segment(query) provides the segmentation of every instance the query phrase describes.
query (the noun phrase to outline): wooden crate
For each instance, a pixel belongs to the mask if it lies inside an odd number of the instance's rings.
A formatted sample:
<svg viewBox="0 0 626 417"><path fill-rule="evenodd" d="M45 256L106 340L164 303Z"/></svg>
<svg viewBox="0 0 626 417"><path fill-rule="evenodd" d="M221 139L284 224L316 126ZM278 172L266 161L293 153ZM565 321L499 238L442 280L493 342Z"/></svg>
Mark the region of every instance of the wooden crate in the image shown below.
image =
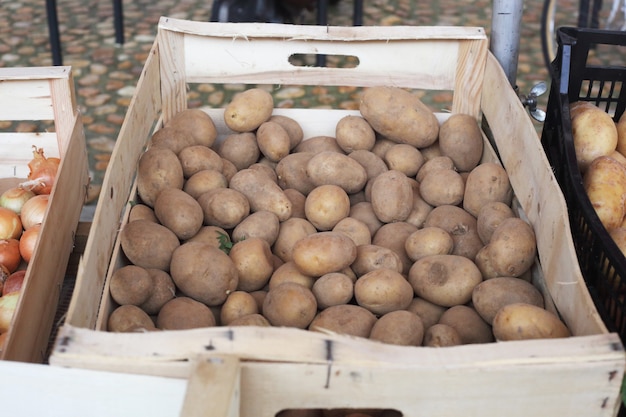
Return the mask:
<svg viewBox="0 0 626 417"><path fill-rule="evenodd" d="M618 336L608 332L594 307L576 262L564 200L540 145L534 126L494 57L488 51L488 40L482 27L327 27L259 24L203 23L161 18L155 43L147 60L112 155L92 227L78 271L78 280L65 324L61 328L50 361L51 365L190 378L185 411L193 412L195 404L219 393L223 414L267 417L287 408L395 408L407 416L494 415L615 416L619 403L619 391L625 364L624 349ZM498 343L440 348L398 347L349 337L282 328L214 328L115 335L102 330L113 305L107 291L111 272L125 263L117 239L136 193L134 178L137 162L153 131L187 105L187 83L289 84L352 86L393 85L416 89L453 91L451 111L468 113L485 121L485 160L498 160L489 142L494 142L523 211L537 233L538 263L533 278L576 336L565 339ZM341 110L276 109L276 113L289 115L301 123L307 137L323 134L334 135L335 122L350 112ZM293 54L357 55L360 64L355 68L294 67L287 60ZM220 109L207 109L223 138L227 133ZM449 115L443 111L437 115L442 121ZM208 396L193 395L197 388Z"/></svg>
<svg viewBox="0 0 626 417"><path fill-rule="evenodd" d="M0 131L0 193L25 180L29 173L28 163L33 157L33 146L44 149L45 157L61 157L57 181L51 193L48 207L35 251L28 266L23 289L0 359L40 363L45 361L57 306L68 260L74 246L74 235L83 205L89 180L87 154L82 121L75 98L73 77L70 67L34 67L30 68L0 68L0 121L32 121L55 127L52 131L24 132Z"/></svg>

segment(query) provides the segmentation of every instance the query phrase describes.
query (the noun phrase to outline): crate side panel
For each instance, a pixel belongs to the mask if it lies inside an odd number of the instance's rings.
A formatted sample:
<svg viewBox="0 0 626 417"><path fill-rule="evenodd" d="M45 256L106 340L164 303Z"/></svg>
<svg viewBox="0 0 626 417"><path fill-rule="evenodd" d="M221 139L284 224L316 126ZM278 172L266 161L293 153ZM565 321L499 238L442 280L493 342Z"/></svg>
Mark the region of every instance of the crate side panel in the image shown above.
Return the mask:
<svg viewBox="0 0 626 417"><path fill-rule="evenodd" d="M65 154L67 148L70 144L68 142L72 136L75 125L74 123L78 114L78 107L75 96L73 75L69 72L68 79L56 79L50 80L50 89L52 93L52 101L55 125L55 130L59 141L58 146L61 154Z"/></svg>
<svg viewBox="0 0 626 417"><path fill-rule="evenodd" d="M28 163L33 159L33 146L43 149L45 157L60 157L61 154L56 133L4 132L0 132L0 178L16 177L21 178L26 178L29 173Z"/></svg>
<svg viewBox="0 0 626 417"><path fill-rule="evenodd" d="M38 79L34 80L13 80L10 82L0 82L0 120L54 120L54 113L52 99L52 94L50 88L50 81L46 79Z"/></svg>

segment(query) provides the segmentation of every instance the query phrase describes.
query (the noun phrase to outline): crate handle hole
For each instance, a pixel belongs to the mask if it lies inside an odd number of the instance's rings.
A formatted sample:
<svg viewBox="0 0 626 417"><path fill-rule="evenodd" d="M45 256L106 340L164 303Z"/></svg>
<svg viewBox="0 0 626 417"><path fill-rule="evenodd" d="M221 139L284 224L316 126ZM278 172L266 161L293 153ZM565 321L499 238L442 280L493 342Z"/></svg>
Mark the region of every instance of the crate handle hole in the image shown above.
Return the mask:
<svg viewBox="0 0 626 417"><path fill-rule="evenodd" d="M349 55L323 54L306 54L297 53L290 55L289 60L290 64L297 67L318 67L341 68L357 68L361 62L357 56Z"/></svg>
<svg viewBox="0 0 626 417"><path fill-rule="evenodd" d="M297 416L308 417L320 417L324 416L341 417L347 416L352 417L402 417L403 413L395 409L375 408L347 408L335 409L330 408L328 409L286 409L282 410L275 415L275 417L293 417Z"/></svg>

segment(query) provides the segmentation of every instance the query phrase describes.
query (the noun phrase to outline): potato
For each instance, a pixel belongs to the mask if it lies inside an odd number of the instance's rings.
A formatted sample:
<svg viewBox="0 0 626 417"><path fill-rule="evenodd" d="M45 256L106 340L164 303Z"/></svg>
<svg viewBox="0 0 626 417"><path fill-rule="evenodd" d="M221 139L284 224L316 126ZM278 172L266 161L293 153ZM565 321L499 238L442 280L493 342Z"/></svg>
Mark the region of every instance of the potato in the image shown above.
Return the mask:
<svg viewBox="0 0 626 417"><path fill-rule="evenodd" d="M623 254L626 256L626 228L622 225L609 231L609 235Z"/></svg>
<svg viewBox="0 0 626 417"><path fill-rule="evenodd" d="M290 140L290 149L293 149L303 141L304 135L302 128L298 121L287 116L281 115L272 115L269 120L278 124L288 133Z"/></svg>
<svg viewBox="0 0 626 417"><path fill-rule="evenodd" d="M572 336L566 325L554 314L549 311L535 305L523 303L513 303L505 306L500 309L494 318L493 323L493 332L496 340L501 341L553 338L562 338Z"/></svg>
<svg viewBox="0 0 626 417"><path fill-rule="evenodd" d="M350 211L350 201L348 195L344 189L336 185L330 184L316 186L307 196L305 202L305 217L320 231L327 231L333 229L337 223L348 216Z"/></svg>
<svg viewBox="0 0 626 417"><path fill-rule="evenodd" d="M454 246L454 241L448 232L438 227L424 227L413 232L407 237L404 243L407 256L413 261L415 261L429 255L451 254Z"/></svg>
<svg viewBox="0 0 626 417"><path fill-rule="evenodd" d="M161 309L157 315L156 324L159 329L166 330L181 330L216 326L216 320L214 315L210 308L204 304L191 298L182 296L174 298L166 303Z"/></svg>
<svg viewBox="0 0 626 417"><path fill-rule="evenodd" d="M181 240L185 240L191 238L199 231L203 224L204 218L203 208L198 201L181 189L173 188L166 188L159 193L154 205L154 213L161 224L171 230Z"/></svg>
<svg viewBox="0 0 626 417"><path fill-rule="evenodd" d="M496 277L484 281L478 284L474 289L472 295L472 305L483 319L491 325L497 312L505 305L521 302L538 306L544 308L544 300L540 291L530 283L519 278L509 277Z"/></svg>
<svg viewBox="0 0 626 417"><path fill-rule="evenodd" d="M219 248L226 244L230 244L231 240L227 232L223 228L216 226L203 226L198 232L198 233L191 238L184 242L202 242L207 243L214 247Z"/></svg>
<svg viewBox="0 0 626 417"><path fill-rule="evenodd" d="M147 269L134 265L126 265L114 271L109 281L110 295L117 304L122 305L130 304L139 306L143 303L150 297L153 287L152 277Z"/></svg>
<svg viewBox="0 0 626 417"><path fill-rule="evenodd" d="M371 204L377 218L384 223L389 223L406 220L410 213L413 206L413 190L407 176L402 172L394 170L390 170L381 174L373 179L371 191Z"/></svg>
<svg viewBox="0 0 626 417"><path fill-rule="evenodd" d="M177 154L183 169L184 178L189 178L196 173L202 170L216 170L221 172L223 168L223 161L220 155L212 149L202 145L192 145L184 148Z"/></svg>
<svg viewBox="0 0 626 417"><path fill-rule="evenodd" d="M403 264L401 258L396 252L389 248L378 245L370 244L357 246L357 255L351 266L352 269L357 277L359 277L374 270L383 268L386 269L390 269L402 273L403 269Z"/></svg>
<svg viewBox="0 0 626 417"><path fill-rule="evenodd" d="M222 172L212 169L208 169L206 170L201 170L194 174L186 180L183 187L183 191L185 192L195 199L196 199L202 194L216 188L228 188L228 181Z"/></svg>
<svg viewBox="0 0 626 417"><path fill-rule="evenodd" d="M469 302L472 296L472 292L475 286L482 282L482 274L476 265L470 260L465 257L457 255L430 255L416 261L409 270L408 281L414 290L416 295L438 305L449 307Z"/></svg>
<svg viewBox="0 0 626 417"><path fill-rule="evenodd" d="M150 140L150 148L154 147L158 147L170 149L177 155L183 148L196 144L194 138L190 135L182 130L173 127L165 126L153 133Z"/></svg>
<svg viewBox="0 0 626 417"><path fill-rule="evenodd" d="M413 192L413 197L412 208L405 222L409 223L419 228L423 228L427 217L434 207L426 202L421 196L419 189L419 184L412 186ZM413 185L417 182L412 182Z"/></svg>
<svg viewBox="0 0 626 417"><path fill-rule="evenodd" d="M267 319L262 315L257 313L255 314L250 314L238 317L229 323L229 326L233 327L236 326L253 326L266 327L270 327L271 325Z"/></svg>
<svg viewBox="0 0 626 417"><path fill-rule="evenodd" d="M405 144L396 144L389 148L385 154L384 160L389 169L399 171L410 177L415 176L425 161L425 160L420 151L411 145Z"/></svg>
<svg viewBox="0 0 626 417"><path fill-rule="evenodd" d="M350 265L355 260L357 252L357 248L352 239L341 233L329 231L325 231L306 236L295 242L292 253L293 260L299 270L305 274L318 277L331 272L338 272Z"/></svg>
<svg viewBox="0 0 626 417"><path fill-rule="evenodd" d="M249 215L236 225L232 232L232 240L236 242L247 239L254 238L260 238L266 241L270 246L274 244L278 236L280 225L278 218L275 214L268 211L259 211Z"/></svg>
<svg viewBox="0 0 626 417"><path fill-rule="evenodd" d="M625 201L626 203L626 168L614 159L604 156L595 159L589 166L583 178L583 187L600 221L608 231L620 225L626 214Z"/></svg>
<svg viewBox="0 0 626 417"><path fill-rule="evenodd" d="M437 140L439 129L439 123L433 112L420 100L418 96L398 87L380 86L366 88L361 96L360 113L369 123L376 132L397 143L406 143L418 148L429 146Z"/></svg>
<svg viewBox="0 0 626 417"><path fill-rule="evenodd" d="M372 237L376 232L383 224L376 215L370 202L363 201L352 205L350 210L349 217L354 218L361 221L366 224L369 230Z"/></svg>
<svg viewBox="0 0 626 417"><path fill-rule="evenodd" d="M158 222L158 219L156 217L152 208L144 204L138 203L133 204L130 210L128 221L129 223L135 220L143 219L144 220L148 220L154 222Z"/></svg>
<svg viewBox="0 0 626 417"><path fill-rule="evenodd" d="M347 304L352 300L354 293L354 284L351 278L346 274L339 272L332 272L324 275L315 280L311 289L317 301L318 309L321 310L336 305Z"/></svg>
<svg viewBox="0 0 626 417"><path fill-rule="evenodd" d="M271 117L274 107L273 96L267 91L260 88L252 88L235 94L224 110L224 120L227 127L236 132L250 132L256 130L260 125Z"/></svg>
<svg viewBox="0 0 626 417"><path fill-rule="evenodd" d="M288 261L276 268L271 276L268 284L268 288L271 289L285 282L290 282L299 284L307 288L311 289L316 281L316 278L301 272L293 261Z"/></svg>
<svg viewBox="0 0 626 417"><path fill-rule="evenodd" d="M224 229L231 229L237 225L250 214L251 207L248 200L244 194L232 188L217 188L209 191L202 194L197 198L197 202L201 209L203 214L203 221L205 225L217 226Z"/></svg>
<svg viewBox="0 0 626 417"><path fill-rule="evenodd" d="M258 290L264 287L268 282L274 271L272 255L270 246L266 240L258 237L252 237L238 241L233 245L229 253L230 258L233 262L238 273L238 285L236 289L248 292Z"/></svg>
<svg viewBox="0 0 626 417"><path fill-rule="evenodd" d="M299 191L295 189L291 188L287 188L283 190L285 194L292 204L292 212L291 217L306 218L304 207L306 202L306 196Z"/></svg>
<svg viewBox="0 0 626 417"><path fill-rule="evenodd" d="M515 217L515 215L511 207L504 203L497 201L487 203L479 210L477 218L477 232L483 243L488 244L494 231L501 223L505 219Z"/></svg>
<svg viewBox="0 0 626 417"><path fill-rule="evenodd" d="M588 107L571 120L572 133L576 158L580 170L583 174L592 162L597 158L601 156L606 156L612 153L617 148L618 140L618 134L616 125L611 116L599 108L595 107Z"/></svg>
<svg viewBox="0 0 626 417"><path fill-rule="evenodd" d="M336 125L335 136L338 144L344 152L348 154L356 150L371 150L374 145L376 139L374 130L364 118L354 115L348 115L339 120Z"/></svg>
<svg viewBox="0 0 626 417"><path fill-rule="evenodd" d="M490 327L473 308L465 305L457 305L450 308L443 313L439 321L440 324L444 324L454 328L459 335L461 339L462 344L485 343L489 343L494 341L494 336Z"/></svg>
<svg viewBox="0 0 626 417"><path fill-rule="evenodd" d="M360 163L365 169L367 174L367 179L369 180L375 177L381 173L390 170L386 163L382 158L370 151L366 150L356 150L349 153L348 156Z"/></svg>
<svg viewBox="0 0 626 417"><path fill-rule="evenodd" d="M384 160L384 156L389 149L398 143L389 139L388 139L383 136L377 135L377 139L371 151L380 158Z"/></svg>
<svg viewBox="0 0 626 417"><path fill-rule="evenodd" d="M360 276L357 280L354 287L354 294L357 304L367 309L377 315L383 315L392 311L406 309L410 304L414 296L412 287L402 274L394 270L388 269L377 269Z"/></svg>
<svg viewBox="0 0 626 417"><path fill-rule="evenodd" d="M453 170L445 169L440 170L434 170L428 173L422 180L419 185L419 192L422 199L431 206L435 207L443 205L458 205L464 200L465 186L465 181L459 173Z"/></svg>
<svg viewBox="0 0 626 417"><path fill-rule="evenodd" d="M256 132L256 136L259 149L266 158L273 162L277 162L289 154L291 147L290 138L288 132L278 123L267 120L259 126Z"/></svg>
<svg viewBox="0 0 626 417"><path fill-rule="evenodd" d="M144 204L153 207L159 193L166 188L174 188L183 189L184 181L183 169L177 156L171 149L156 147L151 147L144 152L140 157L138 164L136 181L138 194Z"/></svg>
<svg viewBox="0 0 626 417"><path fill-rule="evenodd" d="M314 155L312 152L298 152L287 155L278 162L275 169L278 180L278 185L283 189L287 189L291 188L297 190L306 196L316 186L307 174L306 167L309 161Z"/></svg>
<svg viewBox="0 0 626 417"><path fill-rule="evenodd" d="M418 171L416 175L416 181L421 182L426 175L430 172L437 170L443 169L450 170L456 170L453 160L447 156L437 156L425 161Z"/></svg>
<svg viewBox="0 0 626 417"><path fill-rule="evenodd" d="M426 300L419 297L414 297L410 304L406 310L413 313L417 315L421 318L424 328L427 329L434 325L438 322L440 318L443 313L447 308L430 302Z"/></svg>
<svg viewBox="0 0 626 417"><path fill-rule="evenodd" d="M342 188L349 194L358 192L363 189L367 181L367 174L364 167L359 163L345 154L331 151L325 151L314 155L308 162L306 166L306 173L312 182L317 186L329 184L336 185Z"/></svg>
<svg viewBox="0 0 626 417"><path fill-rule="evenodd" d="M243 316L255 314L259 314L259 309L253 296L249 292L243 291L235 291L229 294L221 308L220 313L220 321L221 325L226 326L230 325L235 320Z"/></svg>
<svg viewBox="0 0 626 417"><path fill-rule="evenodd" d="M123 226L120 235L120 244L123 252L132 264L145 268L154 268L169 271L172 252L180 246L180 242L177 236L170 230L166 227L148 220L136 220Z"/></svg>
<svg viewBox="0 0 626 417"><path fill-rule="evenodd" d="M219 148L218 154L223 158L233 163L238 170L244 169L257 162L261 154L255 133L249 132L243 132L241 133L233 133L225 137Z"/></svg>
<svg viewBox="0 0 626 417"><path fill-rule="evenodd" d="M437 323L426 329L423 340L423 346L434 347L438 347L457 346L462 344L461 336L458 333L453 327L445 324Z"/></svg>
<svg viewBox="0 0 626 417"><path fill-rule="evenodd" d="M231 179L230 184L231 189L238 191L248 199L250 207L253 212L262 211L269 211L277 215L279 221L286 221L291 215L291 202L277 183L273 182L268 176L260 175L253 169L249 168L237 172Z"/></svg>
<svg viewBox="0 0 626 417"><path fill-rule="evenodd" d="M165 125L167 127L171 127L180 130L193 138L195 144L209 147L213 146L217 137L217 131L214 123L210 116L207 113L200 109L185 109L175 114Z"/></svg>
<svg viewBox="0 0 626 417"><path fill-rule="evenodd" d="M444 205L432 209L424 221L424 227L438 227L448 232L452 237L454 241L454 247L451 254L463 256L473 260L480 249L484 246L477 231L477 221L475 217L458 206Z"/></svg>
<svg viewBox="0 0 626 417"><path fill-rule="evenodd" d="M503 220L493 233L490 242L486 247L487 255L489 262L497 276L519 277L529 270L535 260L537 252L537 245L534 230L527 222L516 217Z"/></svg>
<svg viewBox="0 0 626 417"><path fill-rule="evenodd" d="M389 344L405 346L421 346L424 334L424 327L422 321L416 314L403 310L397 310L382 315L373 326L369 338L378 341Z"/></svg>
<svg viewBox="0 0 626 417"><path fill-rule="evenodd" d="M110 332L140 332L156 330L154 323L147 313L137 306L131 304L127 304L118 307L112 311L107 320L107 330Z"/></svg>
<svg viewBox="0 0 626 417"><path fill-rule="evenodd" d="M317 232L316 228L308 220L301 218L290 218L280 224L279 232L276 240L273 246L273 251L282 261L287 262L293 259L293 249L296 242L305 237L313 234Z"/></svg>
<svg viewBox="0 0 626 417"><path fill-rule="evenodd" d="M626 156L626 117L623 112L616 124L616 128L618 136L618 141L616 146L616 150L621 156Z"/></svg>
<svg viewBox="0 0 626 417"><path fill-rule="evenodd" d="M170 274L178 289L184 294L209 306L216 306L222 304L230 292L235 291L238 285L238 272L234 263L228 255L221 250L207 243L199 242L185 242L173 252L171 261Z"/></svg>
<svg viewBox="0 0 626 417"><path fill-rule="evenodd" d="M406 253L405 242L409 235L419 229L415 226L405 222L395 222L382 225L372 239L372 244L388 248L395 252L399 257L403 266L402 273L406 275L413 262L411 260Z"/></svg>
<svg viewBox="0 0 626 417"><path fill-rule="evenodd" d="M487 162L479 165L470 172L466 181L462 207L476 218L480 210L484 205L490 202L498 201L510 206L513 195L513 190L506 170L498 163Z"/></svg>
<svg viewBox="0 0 626 417"><path fill-rule="evenodd" d="M370 231L367 225L362 221L352 217L345 217L338 222L331 231L343 233L352 239L357 246L371 244L371 239L372 239Z"/></svg>
<svg viewBox="0 0 626 417"><path fill-rule="evenodd" d="M264 301L262 311L263 315L269 322L273 326L280 326L293 327L303 329L307 328L314 318L317 312L317 303L315 297L310 289L295 283L287 282L279 285L269 290Z"/></svg>
<svg viewBox="0 0 626 417"><path fill-rule="evenodd" d="M343 304L329 307L319 312L308 327L311 331L330 332L364 338L368 338L371 332L373 326L377 320L376 316L372 312L361 306L350 304Z"/></svg>
<svg viewBox="0 0 626 417"><path fill-rule="evenodd" d="M164 304L175 297L176 289L175 285L169 273L156 269L147 269L152 279L152 288L150 295L146 301L142 303L139 307L151 316L157 314Z"/></svg>
<svg viewBox="0 0 626 417"><path fill-rule="evenodd" d="M223 166L222 173L225 177L228 182L229 182L232 177L237 171L237 167L230 161L224 158L222 158Z"/></svg>
<svg viewBox="0 0 626 417"><path fill-rule="evenodd" d="M480 127L476 119L468 114L457 113L452 115L441 124L439 132L439 146L442 154L451 158L457 170L468 172L472 170L480 163L483 152L483 139Z"/></svg>
<svg viewBox="0 0 626 417"><path fill-rule="evenodd" d="M295 152L310 152L316 154L327 151L332 151L340 153L345 153L338 144L335 137L331 136L325 136L315 136L304 140L292 150Z"/></svg>

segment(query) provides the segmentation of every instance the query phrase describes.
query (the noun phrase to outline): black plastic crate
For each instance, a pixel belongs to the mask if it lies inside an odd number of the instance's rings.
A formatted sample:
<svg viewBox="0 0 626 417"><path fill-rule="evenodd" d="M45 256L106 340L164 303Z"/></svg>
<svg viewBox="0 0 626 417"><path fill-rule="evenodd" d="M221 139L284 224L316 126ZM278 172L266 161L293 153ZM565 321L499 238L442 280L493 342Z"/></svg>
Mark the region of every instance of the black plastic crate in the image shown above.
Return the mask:
<svg viewBox="0 0 626 417"><path fill-rule="evenodd" d="M551 71L552 80L546 118L541 138L542 143L566 199L574 243L582 273L599 312L610 331L619 333L622 341L626 342L626 259L600 221L583 188L582 177L576 161L570 116L570 103L577 101L590 101L611 115L617 121L624 111L626 104L626 65L592 65L589 58L600 47L609 45L626 46L626 32L622 32L564 27L557 31L559 46L557 58L553 61Z"/></svg>

